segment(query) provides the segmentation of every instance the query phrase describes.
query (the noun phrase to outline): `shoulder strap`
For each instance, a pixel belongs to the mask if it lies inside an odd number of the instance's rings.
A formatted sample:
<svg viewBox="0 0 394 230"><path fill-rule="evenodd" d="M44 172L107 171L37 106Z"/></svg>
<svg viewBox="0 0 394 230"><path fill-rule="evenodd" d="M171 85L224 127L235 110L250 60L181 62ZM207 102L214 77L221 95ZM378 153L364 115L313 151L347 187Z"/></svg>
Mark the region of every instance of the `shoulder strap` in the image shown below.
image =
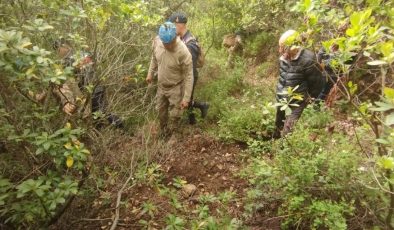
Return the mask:
<svg viewBox="0 0 394 230"><path fill-rule="evenodd" d="M193 36L189 36L185 41L185 44L187 44L192 41L195 40L196 42L196 40Z"/></svg>

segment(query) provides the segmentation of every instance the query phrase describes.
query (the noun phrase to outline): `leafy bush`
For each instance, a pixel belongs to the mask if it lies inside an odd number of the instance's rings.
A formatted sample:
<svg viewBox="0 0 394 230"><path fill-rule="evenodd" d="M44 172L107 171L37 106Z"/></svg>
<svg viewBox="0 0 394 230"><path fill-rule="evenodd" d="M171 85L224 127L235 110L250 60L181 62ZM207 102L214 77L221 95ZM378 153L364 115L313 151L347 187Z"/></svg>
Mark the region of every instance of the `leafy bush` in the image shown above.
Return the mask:
<svg viewBox="0 0 394 230"><path fill-rule="evenodd" d="M251 38L248 38L248 39L245 46L245 51L247 55L255 56L262 52L262 50L266 50L266 47L270 47L274 44L276 44L276 40L275 36L272 36L272 34L266 32L262 32L256 35Z"/></svg>
<svg viewBox="0 0 394 230"><path fill-rule="evenodd" d="M333 113L330 109L328 109L322 105L318 108L317 109L317 105L308 105L303 112L302 116L301 121L303 124L303 126L305 126L311 129L317 129L317 130L326 128L328 124L335 120Z"/></svg>
<svg viewBox="0 0 394 230"><path fill-rule="evenodd" d="M329 63L337 76L341 77L342 84L338 84L341 89L342 105L345 111L356 112L362 117L361 126L369 127L368 137L362 137L359 143L366 143L372 153L365 154L366 159L374 165L368 168L375 184L379 184L380 195L384 197L381 209L374 209L375 213L379 217L385 228L394 229L394 184L392 180L394 173L392 138L394 119L392 98L394 98L394 90L386 87L393 85L394 44L392 40L394 19L393 3L380 0L363 1L356 5L349 1L339 0L334 2L326 1L303 0L298 2L293 9L303 14L304 22L298 29L303 35L306 47L322 47L330 56ZM376 108L367 108L369 103L375 104ZM368 142L369 137L375 138L376 142Z"/></svg>
<svg viewBox="0 0 394 230"><path fill-rule="evenodd" d="M6 2L0 3L0 81L0 164L3 168L0 177L0 221L10 228L37 229L41 227L45 228L56 221L80 189L91 167L90 149L105 149L91 122L89 101L91 91L87 90L79 101L83 101L75 114L71 116L65 114L59 109L60 105L52 92L67 81L75 78L71 67L63 67L51 48L54 41L62 37L70 41L76 54L89 47L94 57L96 78L94 84L108 85L108 91L113 92L114 96L109 98L109 106L130 110L130 106L121 106L125 99L133 100L131 96L120 96L119 82L132 70L135 79L144 72L137 66L146 59L129 58L135 56L149 56L141 53L148 53L149 49L141 49L151 36L148 28L143 34L139 30L138 37L131 34L136 28L147 27L152 23L157 23L161 18L151 10L147 13L149 5L140 0L132 3L123 0L74 2L68 1L24 1L17 4ZM138 52L130 45L125 48L127 38L139 44ZM91 89L93 84L85 87ZM111 112L116 109L110 108Z"/></svg>
<svg viewBox="0 0 394 230"><path fill-rule="evenodd" d="M252 191L256 190L261 192L253 194L249 207L249 211L262 206L270 204L279 200L280 204L277 215L286 216L281 225L285 228L296 226L302 229L319 229L323 228L334 229L347 229L348 219L357 214L355 210L360 204L356 201L368 199L373 200L373 196L366 198L367 189L361 185L368 181L359 169L364 163L357 146L351 144L352 140L341 134L327 135L322 126L317 130L315 124L326 123L318 120L323 117L330 119L325 113L318 113L312 117L306 116L304 121L299 124L293 134L288 136L285 140L274 141L269 148L274 156L273 160L262 157L255 157L244 174L255 187ZM256 203L256 199L262 201Z"/></svg>
<svg viewBox="0 0 394 230"><path fill-rule="evenodd" d="M19 171L7 172L2 175L1 186L2 194L0 198L0 218L6 223L11 223L17 226L34 226L39 223L44 226L55 215L60 206L64 204L67 198L77 193L79 176L84 170L90 152L79 140L84 131L79 128L73 129L70 123L66 123L62 129L52 120L57 110L50 105L49 100L45 106L40 106L30 95L30 91L35 91L37 85L53 87L54 84L59 84L69 77L69 72L59 68L49 56L49 52L32 45L29 39L22 36L22 32L0 30L0 67L5 77L0 80L2 91L0 95L3 116L0 120L2 128L0 135L5 142L5 151L17 150L12 157L3 159L6 164L16 164L12 161L16 159L22 166ZM18 107L13 103L19 103Z"/></svg>
<svg viewBox="0 0 394 230"><path fill-rule="evenodd" d="M242 107L234 105L232 109L224 113L222 117L219 122L219 136L224 139L229 140L234 140L244 142L246 143L249 139L260 139L264 137L268 137L270 133L272 133L274 129L274 124L273 119L275 111L271 104L262 105L258 104L259 105L253 105L246 107L244 104Z"/></svg>
<svg viewBox="0 0 394 230"><path fill-rule="evenodd" d="M244 68L238 64L235 69L231 72L223 69L217 69L221 67L213 65L207 67L206 72L201 72L199 81L201 82L197 83L196 97L195 95L196 100L202 100L210 102L210 107L208 115L208 118L216 120L221 116L228 110L230 109L230 105L236 101L234 97L240 93L244 87L242 80ZM206 85L203 81L209 77L210 83Z"/></svg>

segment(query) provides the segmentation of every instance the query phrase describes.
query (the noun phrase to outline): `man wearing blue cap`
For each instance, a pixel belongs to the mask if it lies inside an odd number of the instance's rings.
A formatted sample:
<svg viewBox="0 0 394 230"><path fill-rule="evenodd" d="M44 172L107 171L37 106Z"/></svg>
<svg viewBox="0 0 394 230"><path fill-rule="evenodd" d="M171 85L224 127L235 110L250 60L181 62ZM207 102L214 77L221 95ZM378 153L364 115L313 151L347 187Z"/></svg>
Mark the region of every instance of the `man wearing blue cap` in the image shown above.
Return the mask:
<svg viewBox="0 0 394 230"><path fill-rule="evenodd" d="M166 22L159 28L159 35L154 39L153 46L153 52L147 78L145 79L149 84L152 83L154 73L157 72L158 76L158 88L156 98L157 108L159 115L161 136L168 137L179 127L180 118L184 109L188 108L190 102L193 84L193 66L191 54L184 43L176 36L176 28L174 24L170 22Z"/></svg>
<svg viewBox="0 0 394 230"><path fill-rule="evenodd" d="M199 56L203 55L200 47L196 39L187 28L186 24L188 20L186 14L179 12L175 12L170 16L169 20L176 25L177 34L187 47L192 56L193 66L193 88L191 98L191 102L189 108L189 124L196 124L196 119L192 109L197 108L201 111L201 117L206 118L209 107L209 103L205 102L194 101L194 92L195 88L198 78L198 73L197 69Z"/></svg>

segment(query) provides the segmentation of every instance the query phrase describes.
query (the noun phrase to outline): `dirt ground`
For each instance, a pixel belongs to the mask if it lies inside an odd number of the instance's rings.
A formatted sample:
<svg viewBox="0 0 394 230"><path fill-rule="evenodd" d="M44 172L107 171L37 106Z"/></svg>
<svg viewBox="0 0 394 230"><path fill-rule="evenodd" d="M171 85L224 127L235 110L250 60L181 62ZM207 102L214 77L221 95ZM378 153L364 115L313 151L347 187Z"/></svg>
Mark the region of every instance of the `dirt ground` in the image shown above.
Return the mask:
<svg viewBox="0 0 394 230"><path fill-rule="evenodd" d="M248 182L238 176L243 164L242 153L243 149L241 145L224 143L206 134L199 132L190 132L187 137L174 143L166 149L158 149L157 155L153 157L153 161L159 164L162 175L161 184L170 188L175 188L172 184L174 178L181 178L189 184L195 185L197 189L190 197L179 196L181 188L177 190L179 200L185 208L184 212L195 210L198 204L198 197L209 194L216 195L225 191L234 191L235 196L226 207L228 214L233 218L242 218L243 208L243 198L248 187ZM174 208L169 204L169 198L160 194L158 188L147 183L138 183L123 192L122 199L122 205L118 229L147 229L138 222L142 219L151 219L150 229L161 229L165 227L164 218L169 214L174 212ZM121 185L114 183L113 187L107 187L107 192L94 192L86 194L75 199L71 206L58 222L52 229L109 229L115 212L116 194ZM118 158L122 159L121 154L136 146L144 143L137 137L133 137L118 145L115 142L113 151L118 153ZM159 210L152 219L141 211L141 205L148 201L156 205ZM278 229L277 223L270 223L264 227L254 227L251 222L251 229ZM219 204L209 204L211 215L215 216ZM103 164L113 164L114 159L109 158ZM103 194L109 196L106 203L102 201ZM256 218L257 223L263 221Z"/></svg>

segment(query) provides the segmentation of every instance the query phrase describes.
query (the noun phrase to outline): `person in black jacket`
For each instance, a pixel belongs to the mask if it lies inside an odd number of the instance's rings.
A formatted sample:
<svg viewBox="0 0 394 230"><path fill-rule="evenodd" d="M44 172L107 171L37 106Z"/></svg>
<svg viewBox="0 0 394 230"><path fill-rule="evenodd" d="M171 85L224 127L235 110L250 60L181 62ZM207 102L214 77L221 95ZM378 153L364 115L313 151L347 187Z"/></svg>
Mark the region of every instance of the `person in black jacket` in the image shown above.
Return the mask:
<svg viewBox="0 0 394 230"><path fill-rule="evenodd" d="M276 130L274 134L275 139L276 138L287 135L292 129L294 125L301 115L311 98L317 98L322 91L325 84L325 79L322 74L314 52L311 51L300 46L300 36L295 30L289 30L284 33L279 40L280 68L279 72L280 74L277 86L277 97L278 103L284 99L291 100L287 94L282 94L287 91L289 87L295 89L294 92L302 96L302 100L294 100L289 104L296 104L299 106L290 106L291 110L291 114L287 116L285 112L278 107L277 109L275 125L276 125Z"/></svg>
<svg viewBox="0 0 394 230"><path fill-rule="evenodd" d="M202 118L206 117L210 105L206 102L199 102L194 100L194 93L196 84L199 76L197 68L197 62L199 55L202 55L198 43L197 39L193 36L189 30L188 30L186 25L188 20L187 16L181 12L176 12L170 16L169 20L176 25L177 34L185 44L189 50L192 56L193 66L193 88L191 98L191 103L189 109L189 124L196 124L196 119L192 109L196 108L200 109Z"/></svg>

